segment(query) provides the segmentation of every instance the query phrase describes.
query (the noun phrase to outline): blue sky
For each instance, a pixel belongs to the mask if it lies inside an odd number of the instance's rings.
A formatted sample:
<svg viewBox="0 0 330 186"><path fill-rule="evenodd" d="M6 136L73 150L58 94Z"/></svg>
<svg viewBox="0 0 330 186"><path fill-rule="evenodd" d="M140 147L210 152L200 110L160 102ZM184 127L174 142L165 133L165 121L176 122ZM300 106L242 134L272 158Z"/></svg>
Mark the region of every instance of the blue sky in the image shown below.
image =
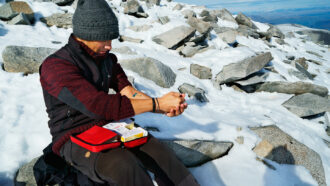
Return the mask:
<svg viewBox="0 0 330 186"><path fill-rule="evenodd" d="M287 9L318 8L322 8L326 7L330 8L330 0L173 0L179 2L200 5L205 5L209 8L219 8L223 7L233 12L240 12L238 11L247 12L251 12L270 11Z"/></svg>

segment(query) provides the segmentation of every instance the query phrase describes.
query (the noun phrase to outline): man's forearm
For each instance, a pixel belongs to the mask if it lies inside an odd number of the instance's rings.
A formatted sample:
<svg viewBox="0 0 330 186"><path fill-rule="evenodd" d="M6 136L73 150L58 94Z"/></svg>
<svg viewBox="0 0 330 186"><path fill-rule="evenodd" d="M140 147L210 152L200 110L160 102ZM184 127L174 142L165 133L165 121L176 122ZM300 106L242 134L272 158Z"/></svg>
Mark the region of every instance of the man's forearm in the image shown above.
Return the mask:
<svg viewBox="0 0 330 186"><path fill-rule="evenodd" d="M147 95L142 92L137 90L131 86L127 86L120 91L120 92L123 97L124 95L130 99L150 99L151 97Z"/></svg>

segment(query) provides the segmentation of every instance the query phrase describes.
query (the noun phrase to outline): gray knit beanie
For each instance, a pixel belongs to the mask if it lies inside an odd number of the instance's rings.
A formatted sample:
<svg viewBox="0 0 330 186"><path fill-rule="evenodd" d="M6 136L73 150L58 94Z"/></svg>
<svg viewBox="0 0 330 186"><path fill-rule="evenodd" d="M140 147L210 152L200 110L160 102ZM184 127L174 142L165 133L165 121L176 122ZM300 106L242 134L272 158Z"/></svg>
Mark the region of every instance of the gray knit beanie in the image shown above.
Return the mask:
<svg viewBox="0 0 330 186"><path fill-rule="evenodd" d="M118 22L117 18L107 3L103 0L79 0L77 6L76 10L73 16L72 22L73 26L73 34L79 38L86 40L93 41L91 40L98 41L112 40L119 37L119 33Z"/></svg>

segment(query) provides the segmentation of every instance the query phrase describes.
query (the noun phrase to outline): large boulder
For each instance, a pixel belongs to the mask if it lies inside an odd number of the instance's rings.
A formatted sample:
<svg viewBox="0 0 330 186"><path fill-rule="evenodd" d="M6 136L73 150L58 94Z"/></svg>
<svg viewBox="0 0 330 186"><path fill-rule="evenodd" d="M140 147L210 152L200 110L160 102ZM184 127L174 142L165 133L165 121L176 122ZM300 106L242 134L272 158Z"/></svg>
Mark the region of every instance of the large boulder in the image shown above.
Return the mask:
<svg viewBox="0 0 330 186"><path fill-rule="evenodd" d="M178 89L180 93L184 93L188 94L189 97L193 97L200 101L201 102L208 102L208 100L205 95L205 91L203 89L195 87L195 86L185 83L180 86L179 87Z"/></svg>
<svg viewBox="0 0 330 186"><path fill-rule="evenodd" d="M39 19L49 27L56 25L54 26L61 28L72 28L72 20L73 14L71 13L63 13L65 14L59 13L57 13L47 17Z"/></svg>
<svg viewBox="0 0 330 186"><path fill-rule="evenodd" d="M307 35L307 39L315 43L323 44L326 45L330 45L330 31L326 30L310 29L308 29L295 32L301 35Z"/></svg>
<svg viewBox="0 0 330 186"><path fill-rule="evenodd" d="M35 47L15 46L8 46L3 50L2 57L4 61L4 67L6 71L11 72L37 73L39 69L40 64L44 61L44 59L57 50L57 49L48 48L40 47Z"/></svg>
<svg viewBox="0 0 330 186"><path fill-rule="evenodd" d="M328 95L328 89L325 87L305 82L287 82L279 81L275 81L273 82L266 82L260 85L257 89L258 92L262 91L269 92L275 92L289 94L293 94L300 95L298 94L310 93L318 95L324 97Z"/></svg>
<svg viewBox="0 0 330 186"><path fill-rule="evenodd" d="M153 81L158 85L165 88L168 88L174 85L176 77L176 75L171 69L171 68L165 65L161 62L155 59L148 57L144 58L140 58L125 60L121 60L119 61L123 68L133 71L137 73L141 76L145 78L149 79Z"/></svg>
<svg viewBox="0 0 330 186"><path fill-rule="evenodd" d="M165 46L165 47L170 49L174 49L174 50L180 46L184 44L183 43L191 38L195 34L196 30L193 28L185 26L179 26L161 34L153 37L152 40L158 44Z"/></svg>
<svg viewBox="0 0 330 186"><path fill-rule="evenodd" d="M254 73L247 77L239 80L237 81L235 81L235 83L240 85L242 86L253 85L261 83L266 81L266 79L269 75L269 73Z"/></svg>
<svg viewBox="0 0 330 186"><path fill-rule="evenodd" d="M196 64L191 64L190 67L190 73L200 79L212 79L212 70L210 68Z"/></svg>
<svg viewBox="0 0 330 186"><path fill-rule="evenodd" d="M206 22L210 22L217 23L218 19L216 15L212 12L209 12L208 10L204 10L200 13L200 17L202 17L202 20Z"/></svg>
<svg viewBox="0 0 330 186"><path fill-rule="evenodd" d="M185 166L189 167L198 166L214 159L216 159L228 154L228 153L233 146L233 142L222 142L212 141L190 140L161 140L161 142L166 144L174 151L178 158L182 161Z"/></svg>
<svg viewBox="0 0 330 186"><path fill-rule="evenodd" d="M253 29L257 29L257 28L253 22L252 22L250 18L246 16L242 13L239 13L236 17L235 19L238 24L245 25Z"/></svg>
<svg viewBox="0 0 330 186"><path fill-rule="evenodd" d="M234 63L224 66L221 72L217 74L216 79L216 81L220 84L222 84L230 82L244 78L252 74L261 70L264 66L270 62L273 58L270 52L260 54L256 56L250 57L236 63Z"/></svg>
<svg viewBox="0 0 330 186"><path fill-rule="evenodd" d="M276 37L282 39L286 38L285 37L285 35L275 26L271 26L267 31L267 36L266 34L267 39L270 39L272 37Z"/></svg>
<svg viewBox="0 0 330 186"><path fill-rule="evenodd" d="M7 24L14 25L31 25L31 23L27 16L23 13L19 13L19 14L7 22Z"/></svg>
<svg viewBox="0 0 330 186"><path fill-rule="evenodd" d="M293 113L300 117L306 117L315 115L328 111L330 111L330 100L326 98L313 94L309 93L305 93L300 95L294 96L282 104L283 106Z"/></svg>
<svg viewBox="0 0 330 186"><path fill-rule="evenodd" d="M238 29L237 27L238 34L244 36L248 37L248 36L252 37L256 39L259 39L260 37L260 35L256 30L245 25L239 25Z"/></svg>
<svg viewBox="0 0 330 186"><path fill-rule="evenodd" d="M180 52L180 54L186 57L191 57L193 56L200 51L202 47L201 46L197 46L187 45L185 46L184 46Z"/></svg>
<svg viewBox="0 0 330 186"><path fill-rule="evenodd" d="M9 20L21 13L25 14L31 23L35 22L34 21L34 13L30 6L25 2L21 1L13 1L8 3L7 3L0 7L0 19L3 20Z"/></svg>
<svg viewBox="0 0 330 186"><path fill-rule="evenodd" d="M235 19L232 15L227 9L224 8L220 10L213 10L213 13L219 18L223 20L229 21L237 24L236 20Z"/></svg>
<svg viewBox="0 0 330 186"><path fill-rule="evenodd" d="M319 185L325 186L326 182L324 170L320 156L314 151L303 144L299 142L284 132L276 126L272 124L272 126L249 128L259 136L263 140L252 150L260 157L265 158L276 162L282 164L288 164L299 165L303 166L310 171L313 178L317 181Z"/></svg>
<svg viewBox="0 0 330 186"><path fill-rule="evenodd" d="M204 34L203 35L208 33L212 29L211 24L200 19L198 19L194 17L189 17L187 21L187 22L191 27L196 29L200 34Z"/></svg>
<svg viewBox="0 0 330 186"><path fill-rule="evenodd" d="M238 32L236 30L232 29L228 29L228 30L217 34L218 38L222 39L222 40L228 44L234 43L236 40L236 36L237 38Z"/></svg>

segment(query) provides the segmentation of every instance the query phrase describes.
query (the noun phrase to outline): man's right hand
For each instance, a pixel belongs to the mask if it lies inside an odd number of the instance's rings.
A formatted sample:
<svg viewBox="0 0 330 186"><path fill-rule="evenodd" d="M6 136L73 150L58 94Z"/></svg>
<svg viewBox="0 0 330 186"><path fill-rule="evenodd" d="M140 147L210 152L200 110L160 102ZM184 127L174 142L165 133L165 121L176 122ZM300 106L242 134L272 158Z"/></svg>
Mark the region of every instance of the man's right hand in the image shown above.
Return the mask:
<svg viewBox="0 0 330 186"><path fill-rule="evenodd" d="M158 99L159 101L159 107L160 111L165 112L167 116L171 117L180 115L187 107L187 103L183 103L185 102L185 94L181 94L177 92L170 92Z"/></svg>

